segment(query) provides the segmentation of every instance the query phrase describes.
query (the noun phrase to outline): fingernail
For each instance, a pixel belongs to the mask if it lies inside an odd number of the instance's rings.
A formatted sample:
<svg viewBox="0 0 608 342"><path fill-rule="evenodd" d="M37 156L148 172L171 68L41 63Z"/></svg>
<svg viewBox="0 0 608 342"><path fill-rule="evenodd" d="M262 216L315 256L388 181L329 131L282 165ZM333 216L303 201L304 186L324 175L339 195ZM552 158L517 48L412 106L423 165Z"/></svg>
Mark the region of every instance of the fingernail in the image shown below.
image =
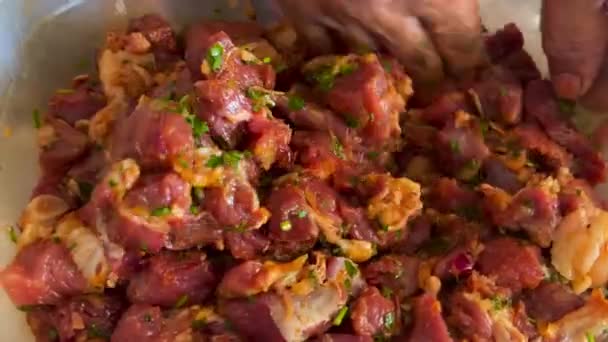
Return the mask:
<svg viewBox="0 0 608 342"><path fill-rule="evenodd" d="M563 73L553 77L553 84L555 91L559 97L566 99L572 100L576 100L580 96L581 86L581 80L579 76L567 73Z"/></svg>

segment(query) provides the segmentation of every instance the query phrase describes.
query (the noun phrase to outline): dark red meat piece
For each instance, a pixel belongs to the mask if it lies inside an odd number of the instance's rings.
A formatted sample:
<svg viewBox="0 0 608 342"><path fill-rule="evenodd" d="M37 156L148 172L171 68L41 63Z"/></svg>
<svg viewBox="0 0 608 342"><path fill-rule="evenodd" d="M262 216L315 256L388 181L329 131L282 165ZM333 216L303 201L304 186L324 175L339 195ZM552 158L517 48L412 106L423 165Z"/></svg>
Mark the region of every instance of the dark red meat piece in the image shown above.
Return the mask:
<svg viewBox="0 0 608 342"><path fill-rule="evenodd" d="M368 336L389 335L396 328L397 322L395 322L396 315L395 310L395 306L392 300L384 297L376 287L371 286L366 288L352 304L351 315L351 319L354 332L358 335Z"/></svg>
<svg viewBox="0 0 608 342"><path fill-rule="evenodd" d="M398 115L404 108L403 98L393 89L392 80L386 73L378 60L366 60L361 59L353 66L355 70L346 75L337 77L327 96L328 106L340 115L344 116L345 120L352 121L358 127L363 129L363 137L368 144L383 145L389 142L391 138L399 137L400 131L398 120Z"/></svg>
<svg viewBox="0 0 608 342"><path fill-rule="evenodd" d="M607 167L605 162L600 155L592 146L589 140L574 128L568 125L568 123L561 119L559 115L560 110L551 85L549 81L543 81L539 80L530 82L526 88L525 105L526 111L528 115L538 121L549 137L564 147L576 157L577 161L575 173L586 179L592 184L597 184L606 180L607 171Z"/></svg>
<svg viewBox="0 0 608 342"><path fill-rule="evenodd" d="M85 295L71 298L65 302L61 303L53 312L53 316L56 328L61 341L76 340L90 336L107 339L110 337L115 326L121 315L124 305L120 298L106 295Z"/></svg>
<svg viewBox="0 0 608 342"><path fill-rule="evenodd" d="M479 304L473 300L468 298L463 291L458 291L451 295L448 308L450 312L448 318L450 325L456 328L461 335L469 340L476 341L492 340L492 328L493 322L487 311L482 308Z"/></svg>
<svg viewBox="0 0 608 342"><path fill-rule="evenodd" d="M498 60L523 49L524 42L524 38L522 33L514 23L509 23L504 26L503 29L497 31L492 35L486 36L486 49L488 53L493 61L498 61Z"/></svg>
<svg viewBox="0 0 608 342"><path fill-rule="evenodd" d="M520 145L524 148L533 152L541 157L544 164L554 170L557 170L561 167L570 167L572 163L572 156L562 147L549 138L545 133L536 126L527 124L524 124L516 127L513 132Z"/></svg>
<svg viewBox="0 0 608 342"><path fill-rule="evenodd" d="M272 243L273 253L278 256L299 255L312 247L316 241L319 235L319 229L313 220L309 212L308 205L304 196L303 188L288 184L273 189L268 199L267 208L271 211L271 216L268 227L268 236ZM290 227L288 230L281 227L288 221Z"/></svg>
<svg viewBox="0 0 608 342"><path fill-rule="evenodd" d="M138 304L134 304L122 315L111 337L111 342L131 342L154 341L157 339L161 331L163 318L160 308L148 305Z"/></svg>
<svg viewBox="0 0 608 342"><path fill-rule="evenodd" d="M501 67L494 67L484 71L481 76L480 80L473 88L479 99L484 117L494 121L509 125L513 125L520 122L522 115L523 89L518 79L513 76L511 72Z"/></svg>
<svg viewBox="0 0 608 342"><path fill-rule="evenodd" d="M61 299L83 293L87 288L87 282L76 266L67 247L49 240L42 240L23 247L19 252L11 264L0 273L0 282L15 305L28 305L57 304Z"/></svg>
<svg viewBox="0 0 608 342"><path fill-rule="evenodd" d="M510 169L498 158L494 156L491 156L484 161L482 169L483 174L483 178L486 183L512 194L521 189L524 185L519 180L516 173Z"/></svg>
<svg viewBox="0 0 608 342"><path fill-rule="evenodd" d="M281 166L288 166L292 158L289 146L291 138L291 128L280 120L276 119L269 119L261 115L256 115L248 124L248 130L249 134L248 141L249 150L253 151L253 156L263 169L268 169L276 162Z"/></svg>
<svg viewBox="0 0 608 342"><path fill-rule="evenodd" d="M141 32L151 44L156 56L157 52L162 52L174 54L178 52L177 41L176 35L167 21L159 15L152 14L150 15L145 15L141 17L133 19L129 22L128 32Z"/></svg>
<svg viewBox="0 0 608 342"><path fill-rule="evenodd" d="M496 225L502 227L515 231L522 230L526 232L534 242L543 247L548 247L552 240L553 234L561 218L558 205L559 205L557 197L550 194L547 190L536 187L526 187L518 192L513 198L505 210L493 215L493 220Z"/></svg>
<svg viewBox="0 0 608 342"><path fill-rule="evenodd" d="M264 296L257 296L254 300L242 299L231 300L227 301L220 306L220 311L229 321L233 323L238 332L251 341L262 342L284 342L285 340L274 321L269 308L265 300Z"/></svg>
<svg viewBox="0 0 608 342"><path fill-rule="evenodd" d="M474 191L459 184L455 179L445 178L439 178L433 185L431 189L429 201L430 206L444 212L451 212L459 214L470 219L479 218L479 197Z"/></svg>
<svg viewBox="0 0 608 342"><path fill-rule="evenodd" d="M242 232L227 231L224 235L226 244L228 249L234 258L238 259L249 260L262 256L270 247L270 240L258 230Z"/></svg>
<svg viewBox="0 0 608 342"><path fill-rule="evenodd" d="M526 310L532 318L540 321L551 322L558 320L567 314L583 306L585 302L584 299L575 294L565 285L555 282L544 282L536 288L526 292L524 298Z"/></svg>
<svg viewBox="0 0 608 342"><path fill-rule="evenodd" d="M148 265L140 272L131 278L127 292L129 300L134 303L141 303L171 307L185 298L187 304L198 304L203 302L213 291L218 280L210 263L203 252L196 251L189 252L165 252L153 257L148 261Z"/></svg>
<svg viewBox="0 0 608 342"><path fill-rule="evenodd" d="M140 105L129 117L119 120L116 124L117 128L112 136L111 155L113 160L121 160L125 158L133 158L144 168L170 167L172 161L187 151L191 150L194 146L191 127L181 115L164 111L153 110L149 105Z"/></svg>
<svg viewBox="0 0 608 342"><path fill-rule="evenodd" d="M85 83L84 83L73 89L71 89L67 92L56 93L51 99L49 103L49 109L47 114L49 118L54 118L61 119L73 126L78 120L88 120L98 111L106 105L106 100L104 95L97 89Z"/></svg>
<svg viewBox="0 0 608 342"><path fill-rule="evenodd" d="M150 211L163 207L176 208L181 211L187 211L191 204L190 185L183 180L176 174L171 172L163 174L154 174L146 175L140 178L135 185L126 195L123 200L123 203L130 208L144 208Z"/></svg>
<svg viewBox="0 0 608 342"><path fill-rule="evenodd" d="M437 97L429 106L423 109L419 116L422 121L438 128L442 127L452 118L454 113L461 110L471 113L473 112L473 108L469 103L466 96L463 92L455 91L450 91Z"/></svg>
<svg viewBox="0 0 608 342"><path fill-rule="evenodd" d="M400 298L405 298L415 293L418 288L418 270L420 262L417 258L404 255L385 255L377 259L366 265L362 272L367 282L372 285L383 288L386 287Z"/></svg>
<svg viewBox="0 0 608 342"><path fill-rule="evenodd" d="M40 153L39 162L44 173L64 173L70 165L85 153L88 143L88 139L85 134L69 125L61 120L49 120L49 123L53 130L55 138L49 146L45 146Z"/></svg>
<svg viewBox="0 0 608 342"><path fill-rule="evenodd" d="M250 120L252 115L252 107L244 92L237 88L229 86L230 81L222 80L208 80L195 83L196 104L195 106L197 115L208 124L212 135L221 139L228 147L233 148L241 141L245 130L244 122Z"/></svg>
<svg viewBox="0 0 608 342"><path fill-rule="evenodd" d="M339 205L340 214L343 219L349 237L353 239L368 241L374 243L379 243L379 238L372 224L368 218L365 209L360 207L353 207L341 201Z"/></svg>
<svg viewBox="0 0 608 342"><path fill-rule="evenodd" d="M473 118L465 123L461 123L457 119L448 123L437 135L437 145L436 147L439 158L440 165L445 172L461 179L469 179L477 173L485 158L489 156L490 152L484 141L481 130Z"/></svg>
<svg viewBox="0 0 608 342"><path fill-rule="evenodd" d="M431 295L427 294L423 294L415 298L413 302L413 326L407 341L415 342L420 341L427 341L446 342L453 341L449 334L447 326L441 314L441 305L439 301Z"/></svg>
<svg viewBox="0 0 608 342"><path fill-rule="evenodd" d="M496 285L508 288L514 293L518 293L523 289L532 289L538 286L544 277L539 248L533 245L528 245L521 241L511 238L504 237L493 240L485 244L484 249L480 255L478 261L478 266L481 273L495 278Z"/></svg>
<svg viewBox="0 0 608 342"><path fill-rule="evenodd" d="M257 221L257 211L259 207L257 193L250 183L235 177L225 184L220 187L212 187L205 189L205 198L203 203L205 210L209 212L220 226L227 230L231 229L242 230L254 225Z"/></svg>

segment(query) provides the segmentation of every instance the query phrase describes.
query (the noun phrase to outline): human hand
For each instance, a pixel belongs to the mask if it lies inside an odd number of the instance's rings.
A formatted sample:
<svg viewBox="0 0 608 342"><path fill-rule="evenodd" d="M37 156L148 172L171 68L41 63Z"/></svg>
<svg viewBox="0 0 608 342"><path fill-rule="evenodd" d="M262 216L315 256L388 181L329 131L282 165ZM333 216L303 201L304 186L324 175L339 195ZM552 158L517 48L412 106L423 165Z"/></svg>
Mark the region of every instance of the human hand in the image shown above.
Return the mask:
<svg viewBox="0 0 608 342"><path fill-rule="evenodd" d="M580 100L583 105L593 110L608 110L608 14L608 8L606 1L590 0L543 0L542 19L543 47L548 58L550 73L556 93L561 97L572 100Z"/></svg>
<svg viewBox="0 0 608 342"><path fill-rule="evenodd" d="M319 53L329 53L334 45L333 37L337 37L353 46L385 50L400 60L417 85L435 85L441 80L446 72L452 75L466 74L483 60L483 46L481 36L481 24L477 0L285 0L277 0L285 15L292 23L300 34L304 36Z"/></svg>

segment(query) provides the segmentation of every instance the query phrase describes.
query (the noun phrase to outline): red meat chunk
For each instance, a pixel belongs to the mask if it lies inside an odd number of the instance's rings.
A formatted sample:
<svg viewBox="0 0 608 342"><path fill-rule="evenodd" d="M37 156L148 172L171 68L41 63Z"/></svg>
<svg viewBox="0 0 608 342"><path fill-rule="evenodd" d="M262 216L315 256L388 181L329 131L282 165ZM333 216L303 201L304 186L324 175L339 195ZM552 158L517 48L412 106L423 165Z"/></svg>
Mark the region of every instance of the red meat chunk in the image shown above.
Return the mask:
<svg viewBox="0 0 608 342"><path fill-rule="evenodd" d="M364 290L352 304L351 319L354 330L356 334L364 336L369 336L390 335L397 327L395 308L393 301L384 297L376 287L370 286Z"/></svg>

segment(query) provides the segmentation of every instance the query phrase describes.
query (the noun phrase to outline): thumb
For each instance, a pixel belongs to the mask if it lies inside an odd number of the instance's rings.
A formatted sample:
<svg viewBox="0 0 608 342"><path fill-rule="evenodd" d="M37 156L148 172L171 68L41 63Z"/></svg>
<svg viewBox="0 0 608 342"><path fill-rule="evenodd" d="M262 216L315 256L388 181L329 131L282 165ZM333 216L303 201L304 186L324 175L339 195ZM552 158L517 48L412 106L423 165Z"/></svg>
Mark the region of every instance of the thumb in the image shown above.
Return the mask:
<svg viewBox="0 0 608 342"><path fill-rule="evenodd" d="M608 22L597 0L543 0L541 29L543 38L543 48L548 59L550 72L555 90L559 97L576 100L589 90L596 78L601 66L608 42Z"/></svg>

